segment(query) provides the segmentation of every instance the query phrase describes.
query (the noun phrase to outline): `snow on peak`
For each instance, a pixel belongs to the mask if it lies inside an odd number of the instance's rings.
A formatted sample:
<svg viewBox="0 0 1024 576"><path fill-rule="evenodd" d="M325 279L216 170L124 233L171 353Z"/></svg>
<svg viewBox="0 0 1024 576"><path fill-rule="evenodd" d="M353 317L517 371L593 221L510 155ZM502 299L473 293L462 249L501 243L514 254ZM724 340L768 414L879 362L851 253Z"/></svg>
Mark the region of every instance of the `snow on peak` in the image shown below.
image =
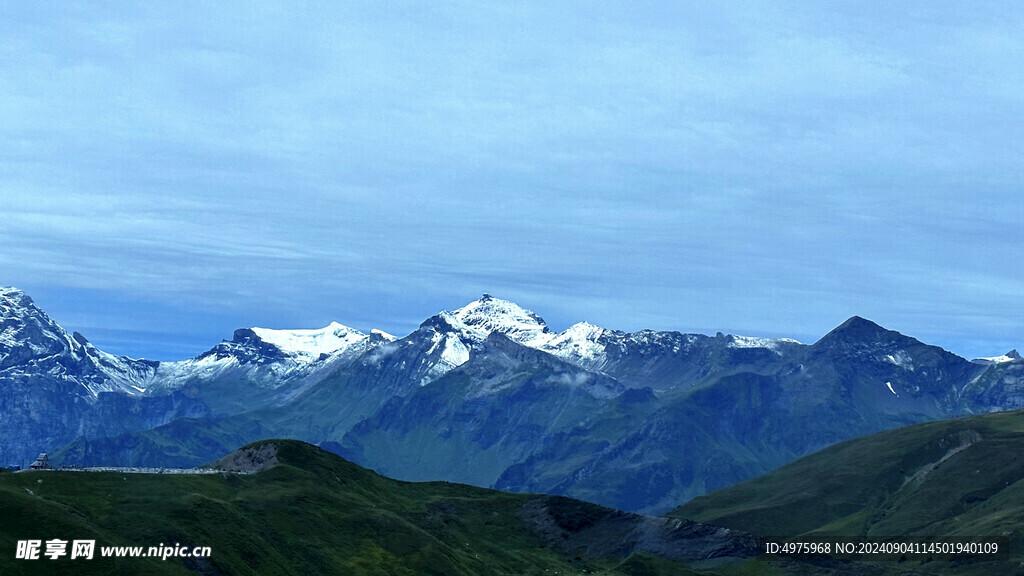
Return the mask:
<svg viewBox="0 0 1024 576"><path fill-rule="evenodd" d="M604 356L606 346L598 340L607 332L604 328L585 322L581 322L571 326L564 331L556 335L543 344L541 349L573 362L596 362Z"/></svg>
<svg viewBox="0 0 1024 576"><path fill-rule="evenodd" d="M728 347L737 348L765 348L777 352L780 344L801 344L797 340L786 338L773 338L751 337L728 334L730 340L727 344Z"/></svg>
<svg viewBox="0 0 1024 576"><path fill-rule="evenodd" d="M5 318L21 318L34 315L41 316L43 315L42 311L35 307L34 302L25 292L13 287L0 286L0 319Z"/></svg>
<svg viewBox="0 0 1024 576"><path fill-rule="evenodd" d="M27 356L41 359L64 353L82 352L83 345L77 342L60 326L46 315L44 311L38 308L26 293L14 287L0 287L0 366L5 362L7 354L17 349L29 352Z"/></svg>
<svg viewBox="0 0 1024 576"><path fill-rule="evenodd" d="M375 328L371 330L371 334L377 335L381 337L388 342L393 342L399 338L391 334L381 330Z"/></svg>
<svg viewBox="0 0 1024 576"><path fill-rule="evenodd" d="M278 330L255 327L251 330L262 340L277 347L288 354L316 359L322 354L332 354L346 349L367 337L365 334L336 322L333 322L324 328L307 330Z"/></svg>
<svg viewBox="0 0 1024 576"><path fill-rule="evenodd" d="M0 297L9 298L22 298L28 296L25 292L13 286L0 286Z"/></svg>
<svg viewBox="0 0 1024 576"><path fill-rule="evenodd" d="M976 358L971 362L978 364L1000 364L1010 362L1021 359L1021 357L1016 350L1012 350L1004 355L989 357Z"/></svg>
<svg viewBox="0 0 1024 576"><path fill-rule="evenodd" d="M606 330L599 326L583 321L584 322L579 322L571 326L562 333L562 335L573 335L580 338L585 338L589 340L593 340L601 336Z"/></svg>
<svg viewBox="0 0 1024 576"><path fill-rule="evenodd" d="M83 336L77 332L70 334L36 305L28 294L16 287L0 287L0 368L8 374L23 374L42 370L56 377L74 380L94 396L101 392L117 391L132 394L153 376L156 363L109 354L96 348Z"/></svg>
<svg viewBox="0 0 1024 576"><path fill-rule="evenodd" d="M473 340L484 341L490 333L498 331L517 343L532 347L539 347L554 337L543 320L534 312L527 310L512 302L492 297L485 293L481 299L472 302L452 312L444 311L439 314L441 318Z"/></svg>
<svg viewBox="0 0 1024 576"><path fill-rule="evenodd" d="M569 361L591 365L601 364L605 357L606 345L600 338L609 332L605 329L587 322L580 322L571 326L561 333L553 333L539 315L512 302L484 294L482 298L453 311L443 311L437 316L456 330L464 340L483 342L492 332L499 332L516 343L547 352ZM464 359L460 350L453 346L449 351L453 364Z"/></svg>
<svg viewBox="0 0 1024 576"><path fill-rule="evenodd" d="M560 349L570 347L578 347L595 343L607 331L603 328L586 322L581 322L571 326L564 331L554 336L544 343L542 348L546 350L553 349Z"/></svg>

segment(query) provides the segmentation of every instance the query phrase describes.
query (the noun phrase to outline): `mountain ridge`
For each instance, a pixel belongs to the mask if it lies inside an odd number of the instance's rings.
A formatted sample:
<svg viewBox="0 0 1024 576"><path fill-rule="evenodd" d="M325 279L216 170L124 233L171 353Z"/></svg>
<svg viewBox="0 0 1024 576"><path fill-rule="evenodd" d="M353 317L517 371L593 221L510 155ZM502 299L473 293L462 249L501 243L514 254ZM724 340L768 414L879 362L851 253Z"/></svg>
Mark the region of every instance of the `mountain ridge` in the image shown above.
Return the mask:
<svg viewBox="0 0 1024 576"><path fill-rule="evenodd" d="M67 406L65 390L78 385L74 379L49 376L49 394L23 378L10 380L7 413L0 411L0 430L15 440L0 455L15 460L55 449L67 464L148 462L189 465L207 461L219 450L270 435L333 445L359 463L403 479L456 479L509 490L563 494L637 512L660 512L693 497L770 470L807 453L848 438L918 422L1024 406L1024 362L977 363L854 316L811 345L788 339L644 330L628 333L579 322L555 334L537 313L487 294L465 306L429 317L413 332L399 339L373 330L368 334L335 323L315 330L242 329L195 359L156 365L145 386L134 388L135 408L120 393L101 394L103 407Z"/></svg>

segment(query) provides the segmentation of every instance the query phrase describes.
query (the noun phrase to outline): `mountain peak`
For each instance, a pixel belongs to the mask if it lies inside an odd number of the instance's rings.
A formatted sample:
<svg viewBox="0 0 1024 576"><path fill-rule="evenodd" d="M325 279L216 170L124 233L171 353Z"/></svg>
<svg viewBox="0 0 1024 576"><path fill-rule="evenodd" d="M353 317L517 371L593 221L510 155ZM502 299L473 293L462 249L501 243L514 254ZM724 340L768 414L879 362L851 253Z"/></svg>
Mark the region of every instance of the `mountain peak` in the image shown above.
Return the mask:
<svg viewBox="0 0 1024 576"><path fill-rule="evenodd" d="M29 295L23 291L13 286L0 286L0 305L3 305L5 309L3 312L5 316L12 312L8 308L12 307L23 308L35 308L35 304Z"/></svg>
<svg viewBox="0 0 1024 576"><path fill-rule="evenodd" d="M0 296L28 296L25 292L18 288L13 286L4 286L0 285Z"/></svg>
<svg viewBox="0 0 1024 576"><path fill-rule="evenodd" d="M481 298L451 312L443 311L438 316L449 325L474 341L482 342L493 332L500 332L515 342L536 348L551 339L554 335L548 328L544 320L537 314L510 301L497 298L485 293Z"/></svg>
<svg viewBox="0 0 1024 576"><path fill-rule="evenodd" d="M28 358L45 358L71 351L75 344L72 337L37 307L29 296L21 290L11 287L2 287L0 291L0 366L5 366L7 360L14 362L27 361Z"/></svg>
<svg viewBox="0 0 1024 576"><path fill-rule="evenodd" d="M574 324L559 334L553 336L549 341L545 343L544 350L556 349L568 345L574 345L578 346L583 343L594 343L608 330L585 321Z"/></svg>
<svg viewBox="0 0 1024 576"><path fill-rule="evenodd" d="M837 329L843 329L847 330L856 329L884 329L878 324L872 321L857 315L854 315L842 323Z"/></svg>
<svg viewBox="0 0 1024 576"><path fill-rule="evenodd" d="M892 330L887 329L872 321L859 316L853 316L823 336L814 344L814 348L819 350L835 348L845 349L851 346L860 347L887 347L891 346L904 347L920 343L915 339Z"/></svg>
<svg viewBox="0 0 1024 576"><path fill-rule="evenodd" d="M594 331L605 330L601 327L586 321L582 321L574 324L567 329L567 331L587 332Z"/></svg>
<svg viewBox="0 0 1024 576"><path fill-rule="evenodd" d="M955 368L949 369L961 369L968 365L968 361L940 347L929 345L897 331L887 329L871 321L855 315L821 338L812 347L816 352L833 353L837 352L842 355L871 357L912 371L921 366L928 364L933 366L944 363Z"/></svg>
<svg viewBox="0 0 1024 576"><path fill-rule="evenodd" d="M852 316L820 339L820 341L835 339L844 341L853 340L861 340L876 341L884 335L888 333L897 334L887 329L872 321L859 316Z"/></svg>
<svg viewBox="0 0 1024 576"><path fill-rule="evenodd" d="M319 329L281 330L253 327L251 331L264 342L275 346L285 353L295 356L306 356L314 359L319 357L323 354L331 354L345 349L368 336L354 329L336 322L332 322L325 327Z"/></svg>
<svg viewBox="0 0 1024 576"><path fill-rule="evenodd" d="M112 355L98 350L80 332L70 334L36 305L28 294L16 287L0 287L0 369L13 376L41 371L63 379L75 381L94 396L101 392L117 391L132 394L144 389L137 384L142 384L152 375L157 363Z"/></svg>

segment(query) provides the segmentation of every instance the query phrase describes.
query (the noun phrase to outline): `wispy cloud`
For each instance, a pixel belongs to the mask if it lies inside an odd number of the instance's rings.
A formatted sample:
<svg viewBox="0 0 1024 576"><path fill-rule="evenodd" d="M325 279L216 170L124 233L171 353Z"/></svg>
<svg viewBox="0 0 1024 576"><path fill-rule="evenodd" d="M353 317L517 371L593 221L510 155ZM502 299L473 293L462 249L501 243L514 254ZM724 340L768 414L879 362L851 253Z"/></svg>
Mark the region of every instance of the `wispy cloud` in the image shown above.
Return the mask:
<svg viewBox="0 0 1024 576"><path fill-rule="evenodd" d="M0 245L4 282L58 294L81 294L81 302L54 298L60 312L91 304L102 310L81 323L105 334L141 329L120 312L160 303L166 332L196 342L239 325L322 325L331 319L403 333L441 306L455 306L485 290L517 299L558 325L585 319L613 327L744 331L813 339L853 313L969 355L999 353L1021 340L1021 272L1011 261L1022 245L1021 170L1021 16L1010 6L920 4L911 9L872 4L720 3L702 7L676 5L471 3L299 6L285 3L249 2L166 7L10 6L0 9L0 140ZM124 350L159 357L158 337ZM132 338L110 336L113 349ZM215 327L197 330L203 314Z"/></svg>

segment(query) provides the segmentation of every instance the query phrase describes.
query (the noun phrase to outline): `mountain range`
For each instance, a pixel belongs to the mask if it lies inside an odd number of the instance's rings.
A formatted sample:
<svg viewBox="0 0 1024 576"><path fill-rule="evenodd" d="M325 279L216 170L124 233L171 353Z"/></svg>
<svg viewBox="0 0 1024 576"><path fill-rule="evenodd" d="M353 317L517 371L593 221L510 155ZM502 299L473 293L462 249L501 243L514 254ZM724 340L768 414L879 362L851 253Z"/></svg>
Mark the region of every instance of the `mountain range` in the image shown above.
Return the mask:
<svg viewBox="0 0 1024 576"><path fill-rule="evenodd" d="M241 329L200 356L179 362L136 360L100 352L78 333L68 334L17 288L0 289L0 457L8 463L25 462L44 450L66 464L197 465L263 437L288 437L315 443L379 472L404 480L446 480L508 490L566 495L633 512L664 512L698 495L751 478L836 442L917 422L1024 407L1024 361L1014 352L973 362L856 316L810 345L791 340L644 330L628 333L581 323L555 334L537 314L489 294L454 311L441 311L402 339L376 330L366 333L335 323L318 330Z"/></svg>

